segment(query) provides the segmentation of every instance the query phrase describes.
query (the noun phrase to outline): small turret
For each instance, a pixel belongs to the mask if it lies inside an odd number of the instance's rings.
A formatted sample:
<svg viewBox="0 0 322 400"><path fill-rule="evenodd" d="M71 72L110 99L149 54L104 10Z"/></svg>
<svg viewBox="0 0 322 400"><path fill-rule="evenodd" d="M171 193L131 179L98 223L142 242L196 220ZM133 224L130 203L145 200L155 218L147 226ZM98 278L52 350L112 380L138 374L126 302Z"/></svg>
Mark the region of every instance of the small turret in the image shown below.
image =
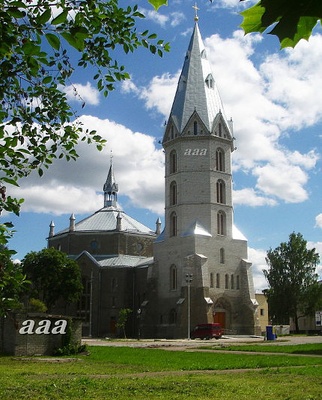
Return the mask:
<svg viewBox="0 0 322 400"><path fill-rule="evenodd" d="M118 185L115 181L113 168L112 157L109 170L107 178L105 183L103 187L104 195L104 207L112 207L110 206L116 207L117 203L117 199Z"/></svg>
<svg viewBox="0 0 322 400"><path fill-rule="evenodd" d="M123 230L122 229L122 217L120 211L117 216L116 230L119 231Z"/></svg>
<svg viewBox="0 0 322 400"><path fill-rule="evenodd" d="M74 214L71 215L69 220L70 220L69 230L70 232L74 232L75 230L75 221L76 219Z"/></svg>
<svg viewBox="0 0 322 400"><path fill-rule="evenodd" d="M55 225L53 221L52 220L49 226L50 228L49 233L49 237L53 237L54 235Z"/></svg>
<svg viewBox="0 0 322 400"><path fill-rule="evenodd" d="M155 233L158 235L160 235L161 231L161 220L159 217L156 222L156 229Z"/></svg>

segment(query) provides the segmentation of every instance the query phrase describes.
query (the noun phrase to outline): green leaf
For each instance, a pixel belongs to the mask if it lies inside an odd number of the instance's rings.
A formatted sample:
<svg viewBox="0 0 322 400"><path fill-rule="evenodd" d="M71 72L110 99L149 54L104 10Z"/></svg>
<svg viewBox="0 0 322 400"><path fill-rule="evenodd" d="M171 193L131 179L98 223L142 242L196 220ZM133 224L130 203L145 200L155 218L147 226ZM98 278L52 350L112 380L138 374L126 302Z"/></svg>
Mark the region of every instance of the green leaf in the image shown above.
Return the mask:
<svg viewBox="0 0 322 400"><path fill-rule="evenodd" d="M68 11L66 10L64 10L64 11L51 21L52 26L53 25L57 25L65 23L67 20L68 15Z"/></svg>
<svg viewBox="0 0 322 400"><path fill-rule="evenodd" d="M168 1L166 0L149 0L149 3L156 9L154 10L158 10L161 6L166 5L168 5Z"/></svg>
<svg viewBox="0 0 322 400"><path fill-rule="evenodd" d="M62 37L73 47L79 51L83 50L84 46L84 44L82 48L76 38L71 34L67 32L62 32Z"/></svg>
<svg viewBox="0 0 322 400"><path fill-rule="evenodd" d="M19 19L24 17L26 14L25 12L20 10L20 9L13 7L8 7L6 11L11 17Z"/></svg>
<svg viewBox="0 0 322 400"><path fill-rule="evenodd" d="M246 34L253 32L262 32L266 29L262 25L262 17L265 11L265 7L264 9L260 4L262 3L259 3L249 8L240 13L244 18L244 19L241 25L240 25Z"/></svg>
<svg viewBox="0 0 322 400"><path fill-rule="evenodd" d="M46 23L51 17L51 9L49 8L47 9L46 9L44 13L37 17L37 20L38 24L42 25Z"/></svg>
<svg viewBox="0 0 322 400"><path fill-rule="evenodd" d="M55 49L55 50L59 50L60 48L60 38L55 35L51 33L47 33L45 36L47 40L51 47Z"/></svg>

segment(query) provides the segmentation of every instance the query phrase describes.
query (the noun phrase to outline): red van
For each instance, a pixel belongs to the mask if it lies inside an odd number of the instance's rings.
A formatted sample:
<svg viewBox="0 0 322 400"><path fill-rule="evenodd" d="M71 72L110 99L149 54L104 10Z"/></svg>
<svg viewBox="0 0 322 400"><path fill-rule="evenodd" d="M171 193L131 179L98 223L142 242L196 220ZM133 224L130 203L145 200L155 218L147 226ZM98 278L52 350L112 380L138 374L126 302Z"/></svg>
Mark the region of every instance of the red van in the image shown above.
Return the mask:
<svg viewBox="0 0 322 400"><path fill-rule="evenodd" d="M223 330L220 324L218 323L212 323L210 324L200 324L195 327L191 333L191 339L197 339L195 338L206 339L208 340L214 338L219 339L221 338L223 334Z"/></svg>

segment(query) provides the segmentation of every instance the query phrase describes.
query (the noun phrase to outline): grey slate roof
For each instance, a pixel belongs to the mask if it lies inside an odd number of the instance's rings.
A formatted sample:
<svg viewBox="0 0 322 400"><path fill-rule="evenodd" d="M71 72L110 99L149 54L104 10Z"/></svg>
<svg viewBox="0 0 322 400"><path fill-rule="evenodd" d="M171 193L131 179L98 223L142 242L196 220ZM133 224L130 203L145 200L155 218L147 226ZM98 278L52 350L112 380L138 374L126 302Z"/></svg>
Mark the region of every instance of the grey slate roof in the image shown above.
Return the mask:
<svg viewBox="0 0 322 400"><path fill-rule="evenodd" d="M156 233L149 228L128 215L122 210L117 206L112 206L108 207L104 207L88 217L75 224L74 232L84 232L115 231L117 226L117 218L120 217L121 219L121 232L130 232L142 234L154 235ZM70 232L68 228L57 233L57 235Z"/></svg>
<svg viewBox="0 0 322 400"><path fill-rule="evenodd" d="M205 47L202 40L197 22L196 22L182 70L178 85L169 120L172 118L180 134L182 132L193 112L196 111L209 131L211 131L212 125L216 115L220 112L224 115L223 105L217 88L210 64L207 58Z"/></svg>
<svg viewBox="0 0 322 400"><path fill-rule="evenodd" d="M93 255L86 251L84 251L75 258L77 260L84 255L89 258L100 267L103 268L114 267L112 268L123 267L145 267L153 263L154 261L153 257L149 257L128 255L118 254L120 255L101 255L97 256Z"/></svg>

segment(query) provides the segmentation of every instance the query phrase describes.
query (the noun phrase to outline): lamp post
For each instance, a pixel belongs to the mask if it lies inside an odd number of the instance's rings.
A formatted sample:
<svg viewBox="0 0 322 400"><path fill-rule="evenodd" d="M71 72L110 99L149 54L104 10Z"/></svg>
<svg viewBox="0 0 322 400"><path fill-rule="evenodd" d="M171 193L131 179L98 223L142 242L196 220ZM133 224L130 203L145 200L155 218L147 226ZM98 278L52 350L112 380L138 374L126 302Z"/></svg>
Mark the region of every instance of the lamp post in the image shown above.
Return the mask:
<svg viewBox="0 0 322 400"><path fill-rule="evenodd" d="M137 311L138 328L138 340L140 340L141 336L141 328L140 323L141 325L141 315L142 311L140 307Z"/></svg>
<svg viewBox="0 0 322 400"><path fill-rule="evenodd" d="M187 329L188 327L188 340L190 340L191 324L191 289L191 285L193 278L193 274L186 274L187 292L187 304L188 312L187 316L188 324Z"/></svg>

